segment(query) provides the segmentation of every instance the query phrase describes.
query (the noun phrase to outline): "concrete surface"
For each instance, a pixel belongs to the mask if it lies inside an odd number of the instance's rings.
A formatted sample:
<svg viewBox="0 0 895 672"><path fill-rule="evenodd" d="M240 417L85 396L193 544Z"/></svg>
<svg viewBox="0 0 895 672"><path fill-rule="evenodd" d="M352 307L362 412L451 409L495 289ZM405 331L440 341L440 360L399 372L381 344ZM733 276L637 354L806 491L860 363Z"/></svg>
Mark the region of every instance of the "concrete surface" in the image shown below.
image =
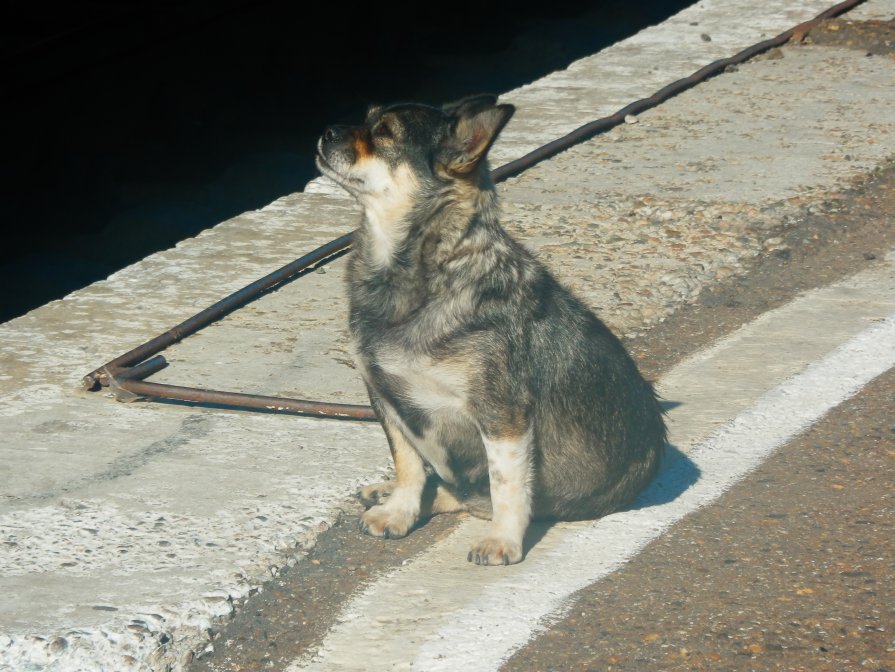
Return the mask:
<svg viewBox="0 0 895 672"><path fill-rule="evenodd" d="M283 565L292 564L337 517L339 505L361 484L379 477L388 469L386 444L377 426L203 409L173 404L120 404L77 388L83 374L306 251L355 227L357 212L350 202L316 181L310 189L234 219L74 294L0 326L0 535L0 669L180 669L208 644L209 624L226 616ZM630 334L654 324L715 280L737 273L751 257L775 246L775 232L893 153L895 124L895 61L837 48L793 47L712 80L636 120L509 181L500 188L509 225L619 331ZM662 24L506 96L521 109L494 150L497 165L596 117L607 114L716 59L814 16L829 5L825 2L768 2L748 9L730 0L705 0ZM341 263L336 263L246 307L164 354L173 365L153 380L254 392L361 402L364 395L346 352ZM892 0L871 0L860 11L867 17L895 15Z"/></svg>

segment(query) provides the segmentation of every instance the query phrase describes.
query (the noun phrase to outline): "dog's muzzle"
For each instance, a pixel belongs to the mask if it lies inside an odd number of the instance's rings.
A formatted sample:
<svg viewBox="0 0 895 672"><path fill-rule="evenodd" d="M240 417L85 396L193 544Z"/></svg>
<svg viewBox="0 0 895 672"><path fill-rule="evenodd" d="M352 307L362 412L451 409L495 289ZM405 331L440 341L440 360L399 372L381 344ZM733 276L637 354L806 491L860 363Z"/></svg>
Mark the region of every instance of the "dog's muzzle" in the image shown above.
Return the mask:
<svg viewBox="0 0 895 672"><path fill-rule="evenodd" d="M324 145L337 143L345 140L348 135L348 127L344 126L329 126L324 131L322 137L322 141Z"/></svg>
<svg viewBox="0 0 895 672"><path fill-rule="evenodd" d="M345 126L328 126L324 131L319 140L317 150L318 158L322 158L326 163L330 169L337 169L337 166L345 163L347 158L351 163L350 154L351 127Z"/></svg>

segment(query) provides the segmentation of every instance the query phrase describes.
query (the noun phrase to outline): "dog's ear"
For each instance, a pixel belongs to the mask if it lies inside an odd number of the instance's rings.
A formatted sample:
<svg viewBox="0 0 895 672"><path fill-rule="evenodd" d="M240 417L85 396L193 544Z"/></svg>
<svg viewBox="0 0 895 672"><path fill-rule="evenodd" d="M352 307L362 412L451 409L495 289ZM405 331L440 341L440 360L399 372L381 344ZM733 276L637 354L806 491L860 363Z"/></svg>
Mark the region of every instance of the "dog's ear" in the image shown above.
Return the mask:
<svg viewBox="0 0 895 672"><path fill-rule="evenodd" d="M367 108L365 119L368 122L382 111L383 107L382 105L374 104L370 104Z"/></svg>
<svg viewBox="0 0 895 672"><path fill-rule="evenodd" d="M442 111L449 116L457 116L464 112L469 112L490 106L494 106L497 102L497 96L492 94L480 94L476 95L468 96L454 102L443 104Z"/></svg>
<svg viewBox="0 0 895 672"><path fill-rule="evenodd" d="M439 158L440 163L448 173L457 176L469 175L482 161L500 132L515 112L514 106L507 104L497 104L497 96L489 95L472 96L447 105L441 109L452 118L451 131L442 146Z"/></svg>

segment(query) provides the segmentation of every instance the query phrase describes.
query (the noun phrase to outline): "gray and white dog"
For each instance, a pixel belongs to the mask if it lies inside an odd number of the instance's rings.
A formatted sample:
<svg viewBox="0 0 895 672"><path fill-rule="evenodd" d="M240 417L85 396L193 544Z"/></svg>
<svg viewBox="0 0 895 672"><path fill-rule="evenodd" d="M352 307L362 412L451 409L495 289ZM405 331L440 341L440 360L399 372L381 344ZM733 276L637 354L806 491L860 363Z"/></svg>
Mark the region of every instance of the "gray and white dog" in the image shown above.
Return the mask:
<svg viewBox="0 0 895 672"><path fill-rule="evenodd" d="M415 103L371 108L362 126L329 126L318 143L317 166L356 198L365 212L349 263L350 329L360 370L391 447L397 479L365 488L359 495L367 506L360 527L371 536L403 538L421 519L440 512L467 511L491 519L489 533L469 550L468 560L485 565L518 563L523 557L523 538L531 519L584 519L600 517L629 503L656 473L667 435L654 390L610 330L500 226L496 195L486 161L487 152L515 109L486 94L437 108Z"/></svg>

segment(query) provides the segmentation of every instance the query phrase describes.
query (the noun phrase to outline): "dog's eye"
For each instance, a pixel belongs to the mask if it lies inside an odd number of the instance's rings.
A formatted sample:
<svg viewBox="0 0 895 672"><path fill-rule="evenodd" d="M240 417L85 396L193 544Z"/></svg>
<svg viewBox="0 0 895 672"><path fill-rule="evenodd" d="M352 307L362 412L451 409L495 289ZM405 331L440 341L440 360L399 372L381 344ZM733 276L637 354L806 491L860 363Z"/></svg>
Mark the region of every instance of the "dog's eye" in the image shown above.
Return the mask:
<svg viewBox="0 0 895 672"><path fill-rule="evenodd" d="M393 137L393 133L387 124L383 123L379 123L373 128L372 132L374 137L381 138L389 138Z"/></svg>

